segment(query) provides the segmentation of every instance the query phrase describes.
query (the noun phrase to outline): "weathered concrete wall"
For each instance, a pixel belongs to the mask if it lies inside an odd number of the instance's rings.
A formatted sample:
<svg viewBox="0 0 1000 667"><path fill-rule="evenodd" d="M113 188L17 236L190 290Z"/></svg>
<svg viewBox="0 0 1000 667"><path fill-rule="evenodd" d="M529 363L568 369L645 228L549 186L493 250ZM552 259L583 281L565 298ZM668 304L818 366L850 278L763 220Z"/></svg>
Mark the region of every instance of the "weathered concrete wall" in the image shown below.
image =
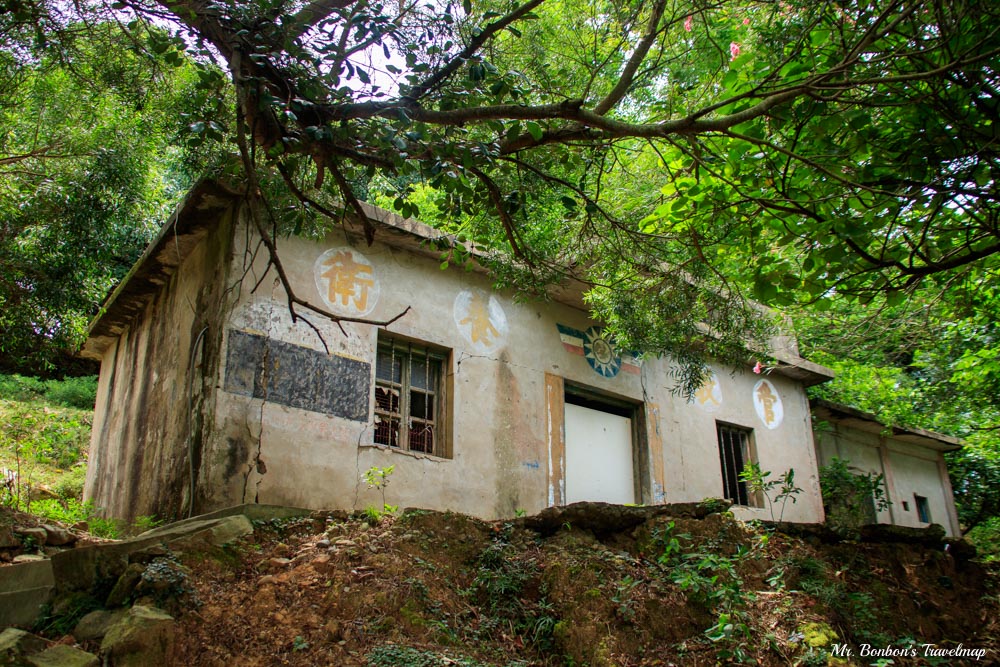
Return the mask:
<svg viewBox="0 0 1000 667"><path fill-rule="evenodd" d="M750 427L761 466L777 475L792 467L804 494L785 511L785 521L822 521L808 407L802 386L786 378L716 370L718 387L708 392L708 404L673 395L669 364L658 359L623 366L612 378L599 373L572 343L573 335L595 326L583 310L557 303L520 303L492 290L486 277L457 268L439 269L439 259L379 243L355 249L370 266L361 270L360 283L374 308L363 316L380 321L411 310L389 328L396 335L449 351L451 458L401 452L373 445L376 327L344 322L344 330L318 316L306 314L330 348L328 358L318 333L304 323L292 324L283 292L271 273L252 294L248 286L260 281L265 264L259 257L227 308L226 334L214 425L202 460L199 491L207 509L243 501L303 506L359 508L382 501L360 478L370 466L395 466L385 497L390 504L462 511L486 517L511 516L518 510L534 512L560 499L561 387L569 384L637 405L644 417L644 458L637 469L643 477L641 499L646 502L695 501L723 494L715 421ZM320 243L295 238L281 241L282 260L299 296L324 304L323 253L348 246L343 236L334 233ZM364 410L346 398L314 403L296 398L307 386L323 386L325 375L339 372L351 384L367 374ZM255 339L279 341L280 345L259 347L257 359L284 359L281 372L296 369L281 388L244 364ZM761 379L769 380L770 424L757 417L753 396ZM746 515L770 518L769 508L739 510ZM243 257L237 248L233 276L244 273ZM476 324L476 305L490 317ZM780 418L774 418L774 399L780 399Z"/></svg>
<svg viewBox="0 0 1000 667"><path fill-rule="evenodd" d="M218 350L221 343L223 313L221 307L228 267L232 215L225 215L207 237L193 248L170 276L163 276L164 284L103 354L84 496L107 515L128 520L144 514L177 519L189 509L187 440L191 433L197 465L206 414L211 422L214 381L219 372ZM196 356L193 379L188 376L192 353ZM189 383L192 389L189 409Z"/></svg>
<svg viewBox="0 0 1000 667"><path fill-rule="evenodd" d="M880 436L843 425L828 423L816 432L816 440L821 466L826 465L835 457L849 461L852 468L866 473L883 474L891 507L878 513L878 522L911 527L924 527L929 524L919 521L915 495L927 497L931 522L942 525L949 536L960 536L960 531L942 454L932 449L894 440L891 436Z"/></svg>

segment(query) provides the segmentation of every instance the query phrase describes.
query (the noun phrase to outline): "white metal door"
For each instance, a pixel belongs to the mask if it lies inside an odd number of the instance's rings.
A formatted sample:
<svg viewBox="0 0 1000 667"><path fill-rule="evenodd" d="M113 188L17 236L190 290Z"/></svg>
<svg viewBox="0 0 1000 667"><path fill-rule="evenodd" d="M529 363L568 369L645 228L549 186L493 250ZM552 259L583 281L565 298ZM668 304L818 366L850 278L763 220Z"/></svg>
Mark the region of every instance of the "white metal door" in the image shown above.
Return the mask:
<svg viewBox="0 0 1000 667"><path fill-rule="evenodd" d="M622 504L635 502L631 419L589 408L567 403L565 407L565 488L566 504L581 501L600 501Z"/></svg>

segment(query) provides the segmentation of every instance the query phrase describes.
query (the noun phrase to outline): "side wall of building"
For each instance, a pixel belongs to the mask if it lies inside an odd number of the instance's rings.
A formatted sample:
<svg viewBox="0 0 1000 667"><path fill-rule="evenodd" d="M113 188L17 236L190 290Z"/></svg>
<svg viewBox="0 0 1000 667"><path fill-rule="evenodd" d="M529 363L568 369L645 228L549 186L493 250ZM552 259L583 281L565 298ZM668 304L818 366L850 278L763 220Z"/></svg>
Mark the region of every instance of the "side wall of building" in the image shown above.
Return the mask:
<svg viewBox="0 0 1000 667"><path fill-rule="evenodd" d="M384 321L406 312L385 331L371 325L345 322L340 326L305 312L312 326L291 319L283 290L259 258L243 282L260 286L235 293L228 307L214 427L201 462L199 491L206 509L241 502L356 508L381 504L383 498L361 479L369 468L394 466L384 499L394 505L456 510L487 517L509 517L520 511L534 512L566 498L565 398L575 391L631 410L635 434L636 501L645 503L691 501L723 495L717 428L719 422L745 428L762 468L778 475L792 468L803 494L786 508L785 520L816 522L823 520L806 395L801 385L787 378L716 369L714 383L691 402L675 393L670 364L656 358L639 362L622 353L620 367L602 363L589 347L595 325L583 310L558 303L521 302L493 290L486 277L454 266L442 271L438 256L380 243L352 248L339 233L318 242L289 238L280 244L284 266L300 298L369 319ZM445 352L446 413L442 424L450 443L447 457L408 453L374 445L376 346L392 336L402 345L412 342ZM746 508L742 514L770 519L770 508ZM322 385L325 377L340 378L334 385ZM331 386L317 398L314 386Z"/></svg>
<svg viewBox="0 0 1000 667"><path fill-rule="evenodd" d="M861 473L883 474L887 492L891 505L878 513L877 522L919 528L934 523L942 525L950 536L960 535L950 486L941 453L935 450L828 421L817 429L816 440L820 466L828 465L834 457L848 461L851 468ZM917 497L926 499L930 521L921 521L917 505Z"/></svg>
<svg viewBox="0 0 1000 667"><path fill-rule="evenodd" d="M103 353L95 410L84 498L94 503L106 515L129 521L146 514L164 518L180 518L186 515L190 505L189 446L198 460L206 417L213 424L214 379L218 374L218 351L222 337L222 307L232 227L232 214L228 214L194 247L148 303Z"/></svg>

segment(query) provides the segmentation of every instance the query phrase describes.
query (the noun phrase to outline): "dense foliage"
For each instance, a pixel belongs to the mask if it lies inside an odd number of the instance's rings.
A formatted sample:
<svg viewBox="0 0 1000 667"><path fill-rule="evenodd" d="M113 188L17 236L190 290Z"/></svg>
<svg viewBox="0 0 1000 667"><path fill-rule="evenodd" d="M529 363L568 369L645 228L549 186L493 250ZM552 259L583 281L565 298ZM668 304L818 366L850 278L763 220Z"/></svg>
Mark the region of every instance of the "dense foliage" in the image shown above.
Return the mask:
<svg viewBox="0 0 1000 667"><path fill-rule="evenodd" d="M0 158L0 369L34 372L69 371L74 365L66 353L80 343L85 327L108 290L124 276L189 182L184 151L171 145L185 124L183 113L201 111L205 104L194 93L196 77L191 66L165 68L108 23L52 35L53 44L18 31L11 15L4 15L0 24Z"/></svg>
<svg viewBox="0 0 1000 667"><path fill-rule="evenodd" d="M401 188L393 203L404 216L421 212L407 194L414 183L439 190L438 210L464 223L465 238L501 254L504 277L532 290L570 270L593 286L592 307L629 346L673 355L695 368L692 349L705 323L715 332L708 353L735 362L748 338L764 339L761 313L741 298L743 284L767 302L790 303L804 298L826 305L833 296L885 294L895 302L926 281L987 280L996 249L996 150L998 9L981 3L883 0L867 3L781 1L551 0L422 3L357 0L215 3L198 0L125 0L109 7L76 4L77 11L116 19L128 37L169 62L182 63L184 50L199 60L198 85L216 90L222 79L211 63L224 63L235 86L235 123L208 114L188 124L197 142L236 138L252 211L262 233L274 228L257 182L277 177L314 214L337 218L359 206L376 174ZM12 19L25 34L62 34L69 25L66 5L45 0L21 0ZM333 315L291 293L288 306ZM378 230L361 218L368 239ZM172 25L175 32L163 33L152 25Z"/></svg>

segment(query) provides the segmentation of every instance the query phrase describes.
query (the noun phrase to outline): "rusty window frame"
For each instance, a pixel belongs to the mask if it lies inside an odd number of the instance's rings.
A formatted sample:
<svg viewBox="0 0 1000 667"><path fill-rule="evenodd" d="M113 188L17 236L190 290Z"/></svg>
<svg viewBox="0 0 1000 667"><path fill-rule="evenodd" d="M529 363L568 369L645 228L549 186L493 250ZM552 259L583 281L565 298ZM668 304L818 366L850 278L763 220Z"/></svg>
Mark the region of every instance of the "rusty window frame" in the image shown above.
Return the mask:
<svg viewBox="0 0 1000 667"><path fill-rule="evenodd" d="M375 378L374 444L391 447L396 449L445 457L446 453L442 415L444 408L444 375L447 359L446 353L399 339L380 336L377 344Z"/></svg>
<svg viewBox="0 0 1000 667"><path fill-rule="evenodd" d="M717 422L717 434L723 486L723 497L735 505L751 507L760 507L763 503L749 490L747 483L738 478L748 464L756 463L756 459L752 429L724 423Z"/></svg>

